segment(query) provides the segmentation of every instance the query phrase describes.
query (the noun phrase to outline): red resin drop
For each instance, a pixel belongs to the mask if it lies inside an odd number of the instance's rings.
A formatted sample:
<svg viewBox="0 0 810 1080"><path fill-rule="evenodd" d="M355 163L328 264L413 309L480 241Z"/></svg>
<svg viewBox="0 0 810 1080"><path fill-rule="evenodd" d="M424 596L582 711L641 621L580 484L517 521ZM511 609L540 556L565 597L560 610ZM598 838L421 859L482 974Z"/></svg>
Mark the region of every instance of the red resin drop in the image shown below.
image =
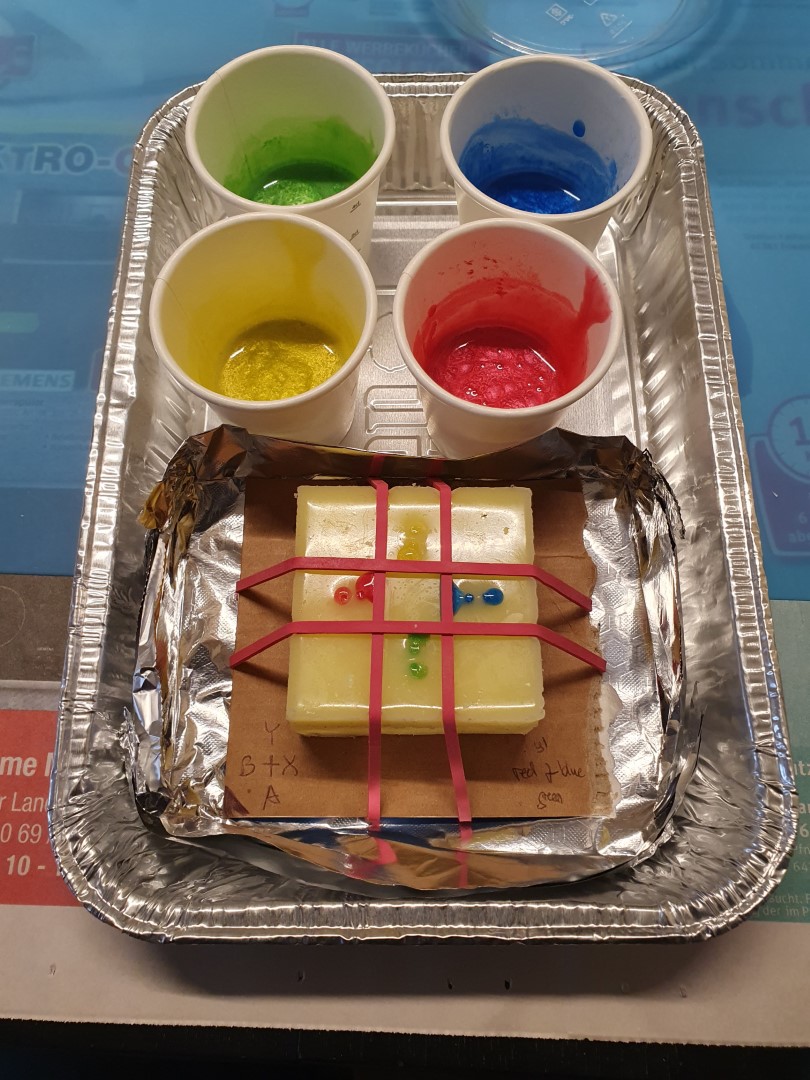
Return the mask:
<svg viewBox="0 0 810 1080"><path fill-rule="evenodd" d="M340 605L345 605L349 603L351 599L351 593L350 589L344 586L341 586L334 590L334 601Z"/></svg>
<svg viewBox="0 0 810 1080"><path fill-rule="evenodd" d="M372 573L366 573L358 578L356 583L355 590L358 599L363 600L373 601L374 593L374 577Z"/></svg>

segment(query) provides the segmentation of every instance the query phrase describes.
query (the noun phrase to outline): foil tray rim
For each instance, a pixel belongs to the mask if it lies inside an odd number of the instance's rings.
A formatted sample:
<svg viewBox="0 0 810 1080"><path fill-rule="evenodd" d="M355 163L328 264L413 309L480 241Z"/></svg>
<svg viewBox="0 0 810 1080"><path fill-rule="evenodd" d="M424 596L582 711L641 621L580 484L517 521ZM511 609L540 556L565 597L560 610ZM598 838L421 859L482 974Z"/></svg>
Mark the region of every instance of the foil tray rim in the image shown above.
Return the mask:
<svg viewBox="0 0 810 1080"><path fill-rule="evenodd" d="M165 117L199 87L199 83L175 93L148 119L135 145L126 202L122 241L117 265L84 494L84 509L79 543L48 810L50 837L58 865L73 893L93 914L130 934L154 940L350 940L408 938L552 939L557 941L688 940L705 939L739 924L771 892L786 869L795 841L798 811L774 638L731 348L701 138L686 113L663 92L639 80L621 76L627 85L653 98L681 123L694 166L691 179L697 188L696 212L703 227L686 235L691 267L702 266L713 304L705 316L714 323L718 345L717 366L722 397L724 426L713 424L715 442L725 453L718 483L726 500L743 495L741 510L746 538L723 538L751 575L731 580L734 608L756 633L747 635L748 652L765 672L765 688L758 696L757 721L768 716L774 761L769 783L776 791L782 811L777 822L772 812L765 851L756 846L748 860L749 867L765 853L767 873L759 873L754 885L729 907L721 889L716 896L718 914L670 924L655 918L652 909L625 908L626 917L635 911L640 918L609 923L584 917L588 905L580 905L578 920L561 926L541 919L549 914L548 900L498 899L430 902L419 895L411 901L352 901L353 919L335 919L347 902L266 905L274 924L173 926L171 930L133 918L100 897L77 854L70 831L71 821L60 798L64 767L72 749L73 721L98 703L82 698L81 683L93 684L93 662L103 640L109 593L103 578L105 550L98 533L99 520L109 527L120 509L108 478L119 480L124 443L118 445L106 434L112 414L123 420L128 402L114 399L116 350L128 280L133 272L132 258L146 144ZM460 84L466 73L378 74L388 92L411 96L419 82ZM473 918L481 911L492 914L500 905L509 908L510 926ZM445 919L440 926L426 917L439 906ZM762 646L758 654L751 644L752 635Z"/></svg>

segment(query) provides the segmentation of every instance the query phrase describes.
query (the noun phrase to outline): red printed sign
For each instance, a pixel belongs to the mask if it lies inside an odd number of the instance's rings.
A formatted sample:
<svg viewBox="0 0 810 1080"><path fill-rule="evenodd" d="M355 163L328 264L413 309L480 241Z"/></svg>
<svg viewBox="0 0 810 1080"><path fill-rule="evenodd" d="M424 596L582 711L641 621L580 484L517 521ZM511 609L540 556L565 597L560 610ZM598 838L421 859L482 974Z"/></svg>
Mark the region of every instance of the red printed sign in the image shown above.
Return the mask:
<svg viewBox="0 0 810 1080"><path fill-rule="evenodd" d="M58 873L48 839L46 809L55 735L55 714L51 712L23 711L0 711L0 905L68 905L77 903Z"/></svg>

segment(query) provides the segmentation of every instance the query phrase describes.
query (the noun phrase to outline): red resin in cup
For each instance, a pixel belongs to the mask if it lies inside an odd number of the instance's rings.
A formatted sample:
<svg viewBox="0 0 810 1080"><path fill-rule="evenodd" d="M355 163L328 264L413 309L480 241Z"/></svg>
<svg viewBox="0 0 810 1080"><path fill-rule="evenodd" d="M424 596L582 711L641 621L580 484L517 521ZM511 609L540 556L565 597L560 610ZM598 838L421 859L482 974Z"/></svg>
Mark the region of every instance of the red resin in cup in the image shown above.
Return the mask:
<svg viewBox="0 0 810 1080"><path fill-rule="evenodd" d="M578 310L569 299L536 283L508 277L482 280L463 286L433 306L414 340L414 354L426 373L442 388L462 400L489 407L507 409L530 408L559 399L574 390L586 375L587 329L610 318L610 308L595 274L586 271L584 298Z"/></svg>
<svg viewBox="0 0 810 1080"><path fill-rule="evenodd" d="M441 236L416 256L403 273L394 301L394 325L399 348L418 385L430 435L442 453L449 457L474 456L521 443L556 425L566 407L589 391L605 375L621 338L621 309L614 285L594 256L575 240L540 224L492 220L463 226Z"/></svg>

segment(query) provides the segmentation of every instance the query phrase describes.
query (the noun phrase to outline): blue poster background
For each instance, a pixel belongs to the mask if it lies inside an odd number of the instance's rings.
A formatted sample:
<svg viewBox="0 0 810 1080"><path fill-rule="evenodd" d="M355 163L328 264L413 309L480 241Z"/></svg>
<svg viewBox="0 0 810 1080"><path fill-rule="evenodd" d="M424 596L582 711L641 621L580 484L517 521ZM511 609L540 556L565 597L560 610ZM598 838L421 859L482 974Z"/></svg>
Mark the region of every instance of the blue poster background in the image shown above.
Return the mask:
<svg viewBox="0 0 810 1080"><path fill-rule="evenodd" d="M598 55L604 63L658 84L688 110L704 139L734 347L771 596L810 600L810 380L805 329L810 233L810 6L791 0L749 0L732 4L702 0L590 0L478 3L478 23L459 29L456 5L438 0L235 0L227 5L203 0L0 0L0 461L0 507L0 573L71 574L74 563L84 475L132 142L150 113L178 88L200 80L230 57L261 45L296 41L339 49L375 71L472 70L503 55L487 47L487 27L514 37L516 31L546 48Z"/></svg>

